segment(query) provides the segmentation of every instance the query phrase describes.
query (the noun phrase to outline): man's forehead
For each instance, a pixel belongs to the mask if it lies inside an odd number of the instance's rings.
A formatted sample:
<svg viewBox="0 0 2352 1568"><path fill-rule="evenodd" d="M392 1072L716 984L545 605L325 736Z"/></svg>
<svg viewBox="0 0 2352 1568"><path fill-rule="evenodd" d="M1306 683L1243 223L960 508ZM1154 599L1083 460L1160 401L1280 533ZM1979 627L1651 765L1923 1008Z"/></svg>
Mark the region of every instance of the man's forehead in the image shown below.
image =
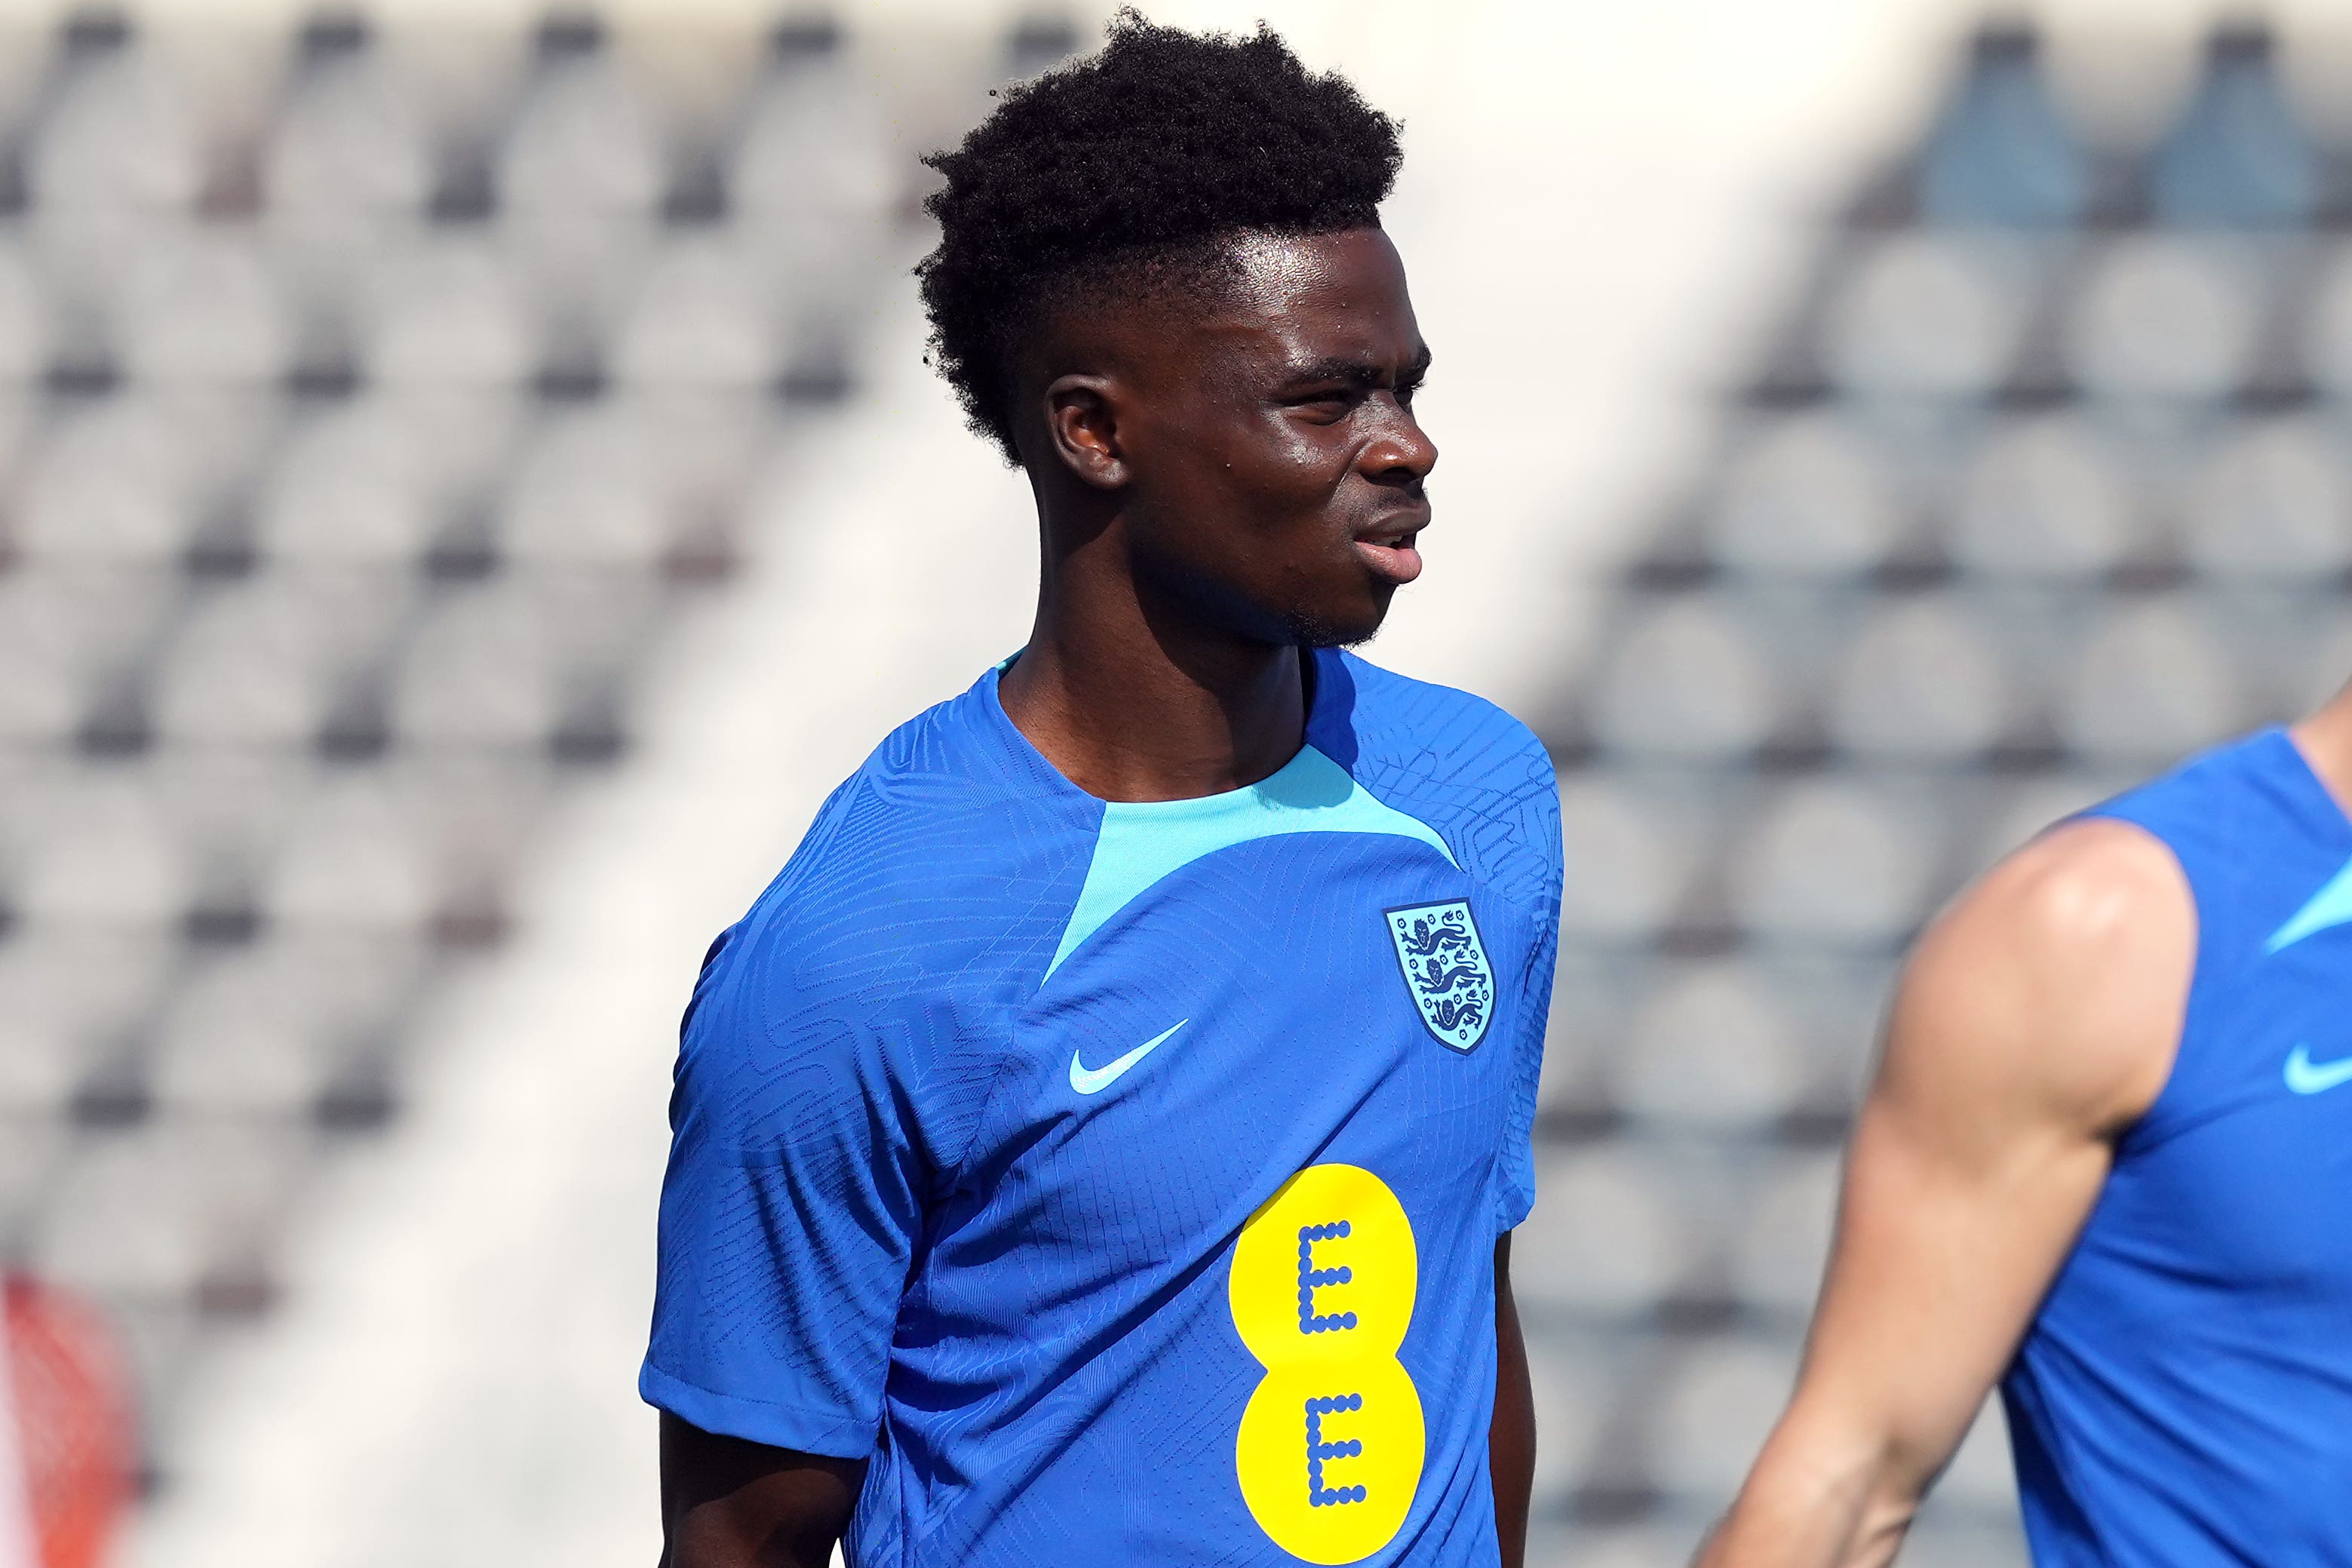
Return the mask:
<svg viewBox="0 0 2352 1568"><path fill-rule="evenodd" d="M1332 294L1370 295L1360 302L1376 308L1403 298L1405 279L1402 261L1386 235L1376 227L1305 235L1244 233L1229 243L1228 255L1237 292L1250 303L1276 308L1293 307Z"/></svg>
<svg viewBox="0 0 2352 1568"><path fill-rule="evenodd" d="M1106 357L1133 372L1169 373L1188 379L1209 363L1220 362L1294 375L1305 364L1347 359L1369 365L1390 365L1423 350L1396 249L1378 227L1306 235L1246 232L1234 236L1188 271L1122 281L1099 293L1081 294L1054 318L1036 368L1047 378L1065 368L1093 368Z"/></svg>
<svg viewBox="0 0 2352 1568"><path fill-rule="evenodd" d="M1381 230L1365 228L1331 235L1296 236L1254 234L1237 237L1230 253L1234 270L1216 325L1280 341L1286 355L1325 356L1354 352L1379 358L1417 351L1420 346L1400 257Z"/></svg>

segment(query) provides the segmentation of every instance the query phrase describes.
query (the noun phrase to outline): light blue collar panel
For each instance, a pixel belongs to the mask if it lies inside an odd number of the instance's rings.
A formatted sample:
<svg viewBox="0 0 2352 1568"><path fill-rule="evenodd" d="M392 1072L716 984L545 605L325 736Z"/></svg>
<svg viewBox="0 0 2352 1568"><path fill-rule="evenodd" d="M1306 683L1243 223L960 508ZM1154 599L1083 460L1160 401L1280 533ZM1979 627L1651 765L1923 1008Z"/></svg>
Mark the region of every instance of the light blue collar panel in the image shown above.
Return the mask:
<svg viewBox="0 0 2352 1568"><path fill-rule="evenodd" d="M1383 804L1360 787L1344 768L1310 745L1276 772L1253 786L1216 795L1171 802L1108 802L1086 881L1047 974L1047 977L1096 931L1157 883L1193 862L1225 848L1275 836L1315 831L1382 834L1420 840L1456 864L1444 840L1424 822Z"/></svg>
<svg viewBox="0 0 2352 1568"><path fill-rule="evenodd" d="M2352 863L2347 863L2266 941L2264 950L2267 955L2275 953L2321 931L2352 921Z"/></svg>

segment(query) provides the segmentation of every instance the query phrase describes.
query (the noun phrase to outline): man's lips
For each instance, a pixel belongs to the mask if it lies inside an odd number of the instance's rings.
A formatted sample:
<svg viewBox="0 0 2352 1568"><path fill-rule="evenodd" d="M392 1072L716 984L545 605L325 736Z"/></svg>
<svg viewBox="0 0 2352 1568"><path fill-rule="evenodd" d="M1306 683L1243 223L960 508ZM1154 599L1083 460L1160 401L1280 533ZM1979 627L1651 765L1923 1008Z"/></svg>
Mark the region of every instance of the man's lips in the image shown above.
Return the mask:
<svg viewBox="0 0 2352 1568"><path fill-rule="evenodd" d="M1417 536L1429 520L1426 508L1416 508L1412 514L1390 519L1359 530L1353 541L1360 555L1376 574L1398 587L1413 581L1420 574L1423 563L1417 547Z"/></svg>
<svg viewBox="0 0 2352 1568"><path fill-rule="evenodd" d="M1409 530L1388 530L1355 539L1355 549L1374 572L1398 587L1412 582L1420 575L1423 562L1417 548L1418 526Z"/></svg>

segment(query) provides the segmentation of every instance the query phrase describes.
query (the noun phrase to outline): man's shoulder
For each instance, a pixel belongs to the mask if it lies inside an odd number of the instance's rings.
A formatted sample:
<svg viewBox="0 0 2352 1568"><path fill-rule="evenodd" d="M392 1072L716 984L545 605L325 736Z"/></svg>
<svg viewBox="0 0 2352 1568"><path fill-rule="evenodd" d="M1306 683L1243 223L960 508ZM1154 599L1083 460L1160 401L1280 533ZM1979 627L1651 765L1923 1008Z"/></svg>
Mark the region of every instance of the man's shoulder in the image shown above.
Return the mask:
<svg viewBox="0 0 2352 1568"><path fill-rule="evenodd" d="M1350 718L1360 748L1385 759L1415 758L1431 775L1466 783L1511 788L1535 782L1552 789L1552 766L1543 743L1526 724L1490 700L1454 687L1403 675L1349 653L1339 655L1339 668L1353 688Z"/></svg>
<svg viewBox="0 0 2352 1568"><path fill-rule="evenodd" d="M2127 821L2087 816L2062 823L1997 862L1932 923L1911 956L1895 1001L1890 1061L1931 1063L1940 1082L1978 1079L2007 1096L2040 1096L2033 1103L2078 1113L2084 1124L2113 1130L2143 1113L2163 1084L2179 1033L2199 946L2193 898L2176 858L2161 841Z"/></svg>
<svg viewBox="0 0 2352 1568"><path fill-rule="evenodd" d="M1437 830L1466 871L1517 901L1542 910L1556 904L1560 875L1559 818L1557 779L1548 749L1528 727L1491 701L1457 689L1402 675L1351 654L1341 654L1336 670L1350 687L1348 730L1331 742L1351 752L1339 759L1365 789Z"/></svg>
<svg viewBox="0 0 2352 1568"><path fill-rule="evenodd" d="M726 939L728 944L789 955L799 989L824 991L834 978L870 986L974 972L977 954L1018 949L1065 884L1080 874L1092 833L1065 799L1022 776L1020 760L987 734L969 693L927 710L892 731L823 804L794 853Z"/></svg>

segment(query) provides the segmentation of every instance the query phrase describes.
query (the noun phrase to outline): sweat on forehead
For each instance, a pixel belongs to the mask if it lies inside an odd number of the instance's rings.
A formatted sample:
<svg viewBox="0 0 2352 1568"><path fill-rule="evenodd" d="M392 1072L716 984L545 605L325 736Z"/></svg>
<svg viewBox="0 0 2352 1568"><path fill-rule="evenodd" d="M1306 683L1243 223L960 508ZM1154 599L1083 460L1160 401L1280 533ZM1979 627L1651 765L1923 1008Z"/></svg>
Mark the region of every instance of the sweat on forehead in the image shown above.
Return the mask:
<svg viewBox="0 0 2352 1568"><path fill-rule="evenodd" d="M1257 300L1277 300L1310 284L1328 269L1323 252L1329 235L1242 230L1181 246L1136 250L1076 265L1040 284L1034 297L1008 317L1007 361L1018 361L1022 344L1046 337L1083 318L1097 322L1211 312Z"/></svg>

